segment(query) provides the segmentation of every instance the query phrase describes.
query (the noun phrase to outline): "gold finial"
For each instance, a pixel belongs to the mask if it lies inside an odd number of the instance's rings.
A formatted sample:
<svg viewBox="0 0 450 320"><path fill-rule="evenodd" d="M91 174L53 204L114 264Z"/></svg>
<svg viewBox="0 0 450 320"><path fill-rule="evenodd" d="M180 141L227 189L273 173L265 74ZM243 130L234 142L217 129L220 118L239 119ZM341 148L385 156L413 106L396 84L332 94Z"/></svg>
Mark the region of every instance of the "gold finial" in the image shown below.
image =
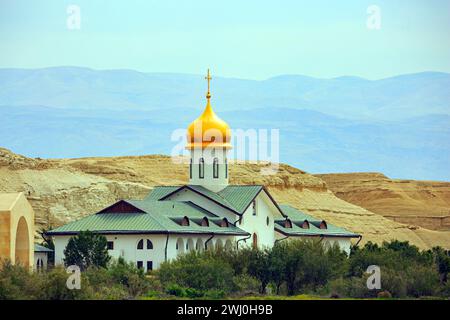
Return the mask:
<svg viewBox="0 0 450 320"><path fill-rule="evenodd" d="M207 72L207 76L204 78L207 80L208 88L206 98L209 99L211 98L210 89L210 81L212 78L210 75L210 69L208 68Z"/></svg>

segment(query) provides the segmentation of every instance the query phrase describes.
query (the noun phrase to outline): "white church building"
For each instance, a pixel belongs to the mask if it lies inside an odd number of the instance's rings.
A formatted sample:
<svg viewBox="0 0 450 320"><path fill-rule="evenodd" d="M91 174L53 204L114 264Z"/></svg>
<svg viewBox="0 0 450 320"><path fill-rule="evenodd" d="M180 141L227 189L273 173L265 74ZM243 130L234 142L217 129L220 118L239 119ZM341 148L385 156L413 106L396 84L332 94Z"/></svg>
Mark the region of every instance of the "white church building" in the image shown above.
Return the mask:
<svg viewBox="0 0 450 320"><path fill-rule="evenodd" d="M212 248L240 248L244 246L251 246L260 248L271 247L278 241L303 238L319 238L326 243L331 245L335 243L344 251L349 252L352 238L359 238L361 236L306 214L290 206L278 204L263 185L229 185L227 152L231 147L231 133L228 125L215 114L211 106L209 83L211 78L208 70L208 86L206 107L202 115L188 127L186 148L190 151L189 184L178 186L157 186L142 200L121 200L91 215L49 231L47 234L53 237L55 245L55 264L64 264L64 250L70 238L82 231L89 230L107 237L109 254L114 258L122 257L147 271L158 268L162 262L175 258L180 254L193 250L208 250Z"/></svg>

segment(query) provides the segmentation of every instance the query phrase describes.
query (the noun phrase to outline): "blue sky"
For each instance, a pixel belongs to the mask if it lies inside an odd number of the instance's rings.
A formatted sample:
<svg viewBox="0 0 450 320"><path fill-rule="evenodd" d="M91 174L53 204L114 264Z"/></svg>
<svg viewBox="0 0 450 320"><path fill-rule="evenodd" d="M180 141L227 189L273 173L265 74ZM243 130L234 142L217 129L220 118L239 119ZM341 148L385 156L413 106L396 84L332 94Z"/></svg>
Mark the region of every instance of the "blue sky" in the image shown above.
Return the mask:
<svg viewBox="0 0 450 320"><path fill-rule="evenodd" d="M133 69L146 72L202 73L210 66L216 75L241 78L262 79L282 74L300 74L326 78L347 75L376 79L400 74L427 71L450 72L450 0L330 1L269 1L257 0L199 1L191 0L147 1L53 0L0 0L0 67L15 67L32 68L67 65L84 66L99 69ZM68 16L66 9L69 4L78 5L81 11L81 30L69 30L65 24ZM371 5L377 5L381 10L381 30L371 30L366 27L367 9Z"/></svg>

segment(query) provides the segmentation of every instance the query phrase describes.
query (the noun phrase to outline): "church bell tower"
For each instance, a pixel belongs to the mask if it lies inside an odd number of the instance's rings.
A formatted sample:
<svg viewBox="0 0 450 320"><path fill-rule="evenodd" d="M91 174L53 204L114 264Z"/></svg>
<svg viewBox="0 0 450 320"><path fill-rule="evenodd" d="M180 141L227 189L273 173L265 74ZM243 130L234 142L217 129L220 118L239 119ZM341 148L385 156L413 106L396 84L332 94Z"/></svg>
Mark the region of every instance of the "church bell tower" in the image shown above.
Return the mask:
<svg viewBox="0 0 450 320"><path fill-rule="evenodd" d="M205 78L207 81L206 107L201 116L192 122L187 129L187 148L190 152L189 179L189 184L196 185L200 185L214 192L217 192L225 188L228 184L229 179L228 170L227 152L231 147L231 131L227 123L220 119L214 112L211 106L210 80L212 79L208 68L207 76Z"/></svg>

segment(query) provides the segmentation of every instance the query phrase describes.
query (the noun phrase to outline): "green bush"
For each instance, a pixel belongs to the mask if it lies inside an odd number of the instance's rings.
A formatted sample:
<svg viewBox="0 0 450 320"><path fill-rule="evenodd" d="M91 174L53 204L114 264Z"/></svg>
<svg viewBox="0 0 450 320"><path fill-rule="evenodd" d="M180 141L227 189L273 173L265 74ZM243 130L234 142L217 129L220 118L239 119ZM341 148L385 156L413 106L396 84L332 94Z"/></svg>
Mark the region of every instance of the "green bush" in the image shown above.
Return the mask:
<svg viewBox="0 0 450 320"><path fill-rule="evenodd" d="M438 293L439 289L439 275L437 271L431 267L419 266L415 266L408 269L406 273L407 285L407 292L409 296L415 297L428 296L432 296Z"/></svg>
<svg viewBox="0 0 450 320"><path fill-rule="evenodd" d="M118 259L109 264L107 274L111 277L113 282L117 283L125 287L130 297L135 297L143 294L149 290L150 288L149 282L146 278L143 269L139 269L132 263L128 263L122 258Z"/></svg>
<svg viewBox="0 0 450 320"><path fill-rule="evenodd" d="M175 283L169 283L166 288L166 292L167 294L179 297L185 297L186 295L186 289Z"/></svg>
<svg viewBox="0 0 450 320"><path fill-rule="evenodd" d="M403 298L407 296L407 284L404 273L389 269L383 269L381 272L381 290L387 291L394 297L399 298Z"/></svg>
<svg viewBox="0 0 450 320"><path fill-rule="evenodd" d="M239 294L240 295L254 295L258 293L260 289L260 284L259 280L247 274L239 274L241 275L234 276L233 281L234 285L233 292L235 292Z"/></svg>
<svg viewBox="0 0 450 320"><path fill-rule="evenodd" d="M232 280L234 273L232 267L227 263L208 254L196 252L191 252L172 261L162 263L157 273L161 283L170 284L175 283L184 288L192 288L202 292L210 290L222 290L227 293L231 292L233 285Z"/></svg>
<svg viewBox="0 0 450 320"><path fill-rule="evenodd" d="M9 300L18 299L22 300L35 299L39 299L41 294L40 290L42 286L42 282L40 278L37 274L31 273L28 269L18 265L14 266L8 261L1 260L0 265L0 300Z"/></svg>

